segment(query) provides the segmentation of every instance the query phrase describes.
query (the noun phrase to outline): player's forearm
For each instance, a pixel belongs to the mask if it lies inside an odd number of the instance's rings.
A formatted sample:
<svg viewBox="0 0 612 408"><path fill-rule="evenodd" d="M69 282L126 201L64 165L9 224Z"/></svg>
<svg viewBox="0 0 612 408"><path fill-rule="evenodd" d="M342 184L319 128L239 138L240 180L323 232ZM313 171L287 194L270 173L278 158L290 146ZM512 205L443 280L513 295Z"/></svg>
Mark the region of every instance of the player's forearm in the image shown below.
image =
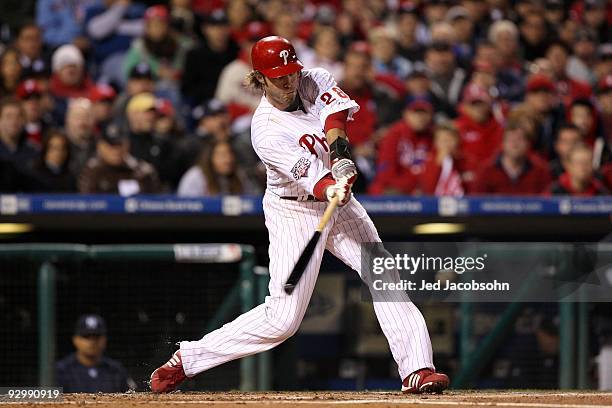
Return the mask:
<svg viewBox="0 0 612 408"><path fill-rule="evenodd" d="M344 110L342 111L331 114L326 118L324 126L324 130L328 144L330 145L334 142L339 138L349 139L346 133L345 128L348 116L348 110Z"/></svg>
<svg viewBox="0 0 612 408"><path fill-rule="evenodd" d="M324 129L327 142L330 147L330 154L332 162L335 162L342 159L351 159L351 157L348 140L348 136L346 133L345 126L348 116L348 110L344 110L330 115L326 120Z"/></svg>
<svg viewBox="0 0 612 408"><path fill-rule="evenodd" d="M333 128L326 132L325 136L328 144L329 145L333 144L338 138L342 138L348 140L348 134L347 136L345 129Z"/></svg>

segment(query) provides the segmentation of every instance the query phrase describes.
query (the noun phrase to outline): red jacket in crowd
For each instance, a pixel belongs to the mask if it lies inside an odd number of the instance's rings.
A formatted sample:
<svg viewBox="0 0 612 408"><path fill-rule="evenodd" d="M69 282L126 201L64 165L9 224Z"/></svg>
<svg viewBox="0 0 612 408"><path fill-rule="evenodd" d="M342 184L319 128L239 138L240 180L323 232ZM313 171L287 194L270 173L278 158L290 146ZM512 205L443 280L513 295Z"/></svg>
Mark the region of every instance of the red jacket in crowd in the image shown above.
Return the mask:
<svg viewBox="0 0 612 408"><path fill-rule="evenodd" d="M600 171L602 178L602 179L606 186L609 190L612 190L612 163L608 163L603 166Z"/></svg>
<svg viewBox="0 0 612 408"><path fill-rule="evenodd" d="M476 176L474 183L474 193L514 195L537 195L547 192L551 179L550 173L545 163L535 157L528 158L524 165L524 169L516 180L511 179L502 167L501 158L501 154L487 165L480 169Z"/></svg>
<svg viewBox="0 0 612 408"><path fill-rule="evenodd" d="M417 135L403 119L392 125L380 142L378 156L377 174L369 189L369 194L384 194L386 190L394 190L399 193L408 194L412 192L417 185L417 177L423 169L426 160L432 148L432 134L430 129Z"/></svg>
<svg viewBox="0 0 612 408"><path fill-rule="evenodd" d="M464 159L447 157L443 163L438 163L435 154L431 154L426 162L423 170L418 179L418 187L421 193L425 195L448 196L460 197L466 194L466 185L463 179L466 163Z"/></svg>
<svg viewBox="0 0 612 408"><path fill-rule="evenodd" d="M550 189L550 193L556 195L564 195L581 196L590 197L600 195L606 195L610 193L603 183L594 177L593 176L588 186L582 191L576 191L573 187L568 173L563 173L552 185Z"/></svg>
<svg viewBox="0 0 612 408"><path fill-rule="evenodd" d="M360 110L353 116L353 120L346 123L346 131L350 138L351 145L357 146L369 140L376 130L377 120L376 108L371 89L369 87L365 87L362 91L358 92L352 91L347 91L353 100L360 106Z"/></svg>
<svg viewBox="0 0 612 408"><path fill-rule="evenodd" d="M575 99L588 99L592 97L592 88L588 83L576 80L569 77L557 79L555 83L558 95L560 96L565 107L569 107Z"/></svg>
<svg viewBox="0 0 612 408"><path fill-rule="evenodd" d="M53 95L57 97L66 99L83 97L84 98L89 98L92 92L96 85L88 76L85 76L79 85L73 86L69 86L61 82L60 78L54 73L51 78L50 85L50 90Z"/></svg>
<svg viewBox="0 0 612 408"><path fill-rule="evenodd" d="M487 161L491 160L500 149L501 147L503 135L503 127L492 114L485 123L479 123L473 120L460 109L460 113L455 123L460 135L460 150L465 157L474 165L478 166ZM474 167L469 169L476 170Z"/></svg>

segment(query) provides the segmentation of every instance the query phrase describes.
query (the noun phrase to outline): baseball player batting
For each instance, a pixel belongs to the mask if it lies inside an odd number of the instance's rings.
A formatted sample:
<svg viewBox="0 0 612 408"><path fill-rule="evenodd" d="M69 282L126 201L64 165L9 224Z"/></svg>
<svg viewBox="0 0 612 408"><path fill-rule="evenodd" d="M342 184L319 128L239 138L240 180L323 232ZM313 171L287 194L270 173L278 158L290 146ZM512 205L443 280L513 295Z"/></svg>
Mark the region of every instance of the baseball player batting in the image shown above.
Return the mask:
<svg viewBox="0 0 612 408"><path fill-rule="evenodd" d="M359 109L358 105L340 89L331 74L322 68L305 70L289 41L276 35L259 40L252 48L253 70L246 79L250 85L262 89L264 94L252 118L251 134L253 147L267 169L267 187L263 200L266 227L269 232L270 294L262 304L196 341L182 341L170 360L151 374L151 390L160 393L173 391L187 378L229 361L269 350L295 334L304 316L316 282L325 248L361 275L361 242L381 242L374 224L362 206L351 194L351 187L357 175L355 164L351 159L345 125ZM403 393L421 393L440 392L448 387L449 379L445 374L435 372L430 339L423 316L414 304L406 296L405 301L374 302L375 313L399 368ZM285 282L317 226L331 199L338 200L338 207L321 233L320 240L292 294L287 294L284 289Z"/></svg>

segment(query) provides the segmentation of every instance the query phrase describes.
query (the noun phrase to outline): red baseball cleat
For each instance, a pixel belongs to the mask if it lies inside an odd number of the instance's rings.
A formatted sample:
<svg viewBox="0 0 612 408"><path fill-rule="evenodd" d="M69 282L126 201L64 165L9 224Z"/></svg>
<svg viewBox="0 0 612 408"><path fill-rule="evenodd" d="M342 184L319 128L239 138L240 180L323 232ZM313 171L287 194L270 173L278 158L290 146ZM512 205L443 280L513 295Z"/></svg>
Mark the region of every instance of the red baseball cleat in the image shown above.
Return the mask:
<svg viewBox="0 0 612 408"><path fill-rule="evenodd" d="M441 392L449 387L449 379L447 375L441 373L437 373L429 368L424 368L414 372L404 379L402 383L402 392L408 394L435 393L443 393Z"/></svg>
<svg viewBox="0 0 612 408"><path fill-rule="evenodd" d="M151 374L150 385L151 390L155 393L167 393L175 390L187 377L183 369L180 350L177 350L172 356L170 360L162 366L158 368Z"/></svg>

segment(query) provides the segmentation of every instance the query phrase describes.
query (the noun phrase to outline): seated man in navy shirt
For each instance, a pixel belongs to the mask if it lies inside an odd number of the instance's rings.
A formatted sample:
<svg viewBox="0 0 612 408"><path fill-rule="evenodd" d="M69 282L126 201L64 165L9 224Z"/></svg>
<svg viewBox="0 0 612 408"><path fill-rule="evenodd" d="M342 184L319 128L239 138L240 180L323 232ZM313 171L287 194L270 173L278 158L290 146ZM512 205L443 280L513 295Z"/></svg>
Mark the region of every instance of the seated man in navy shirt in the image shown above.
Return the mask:
<svg viewBox="0 0 612 408"><path fill-rule="evenodd" d="M64 393L87 393L106 392L111 393L124 392L131 388L135 388L133 380L129 378L125 369L119 362L103 356L107 341L106 323L99 315L83 315L78 319L73 340L76 352L57 362L55 375L56 385L63 388Z"/></svg>

